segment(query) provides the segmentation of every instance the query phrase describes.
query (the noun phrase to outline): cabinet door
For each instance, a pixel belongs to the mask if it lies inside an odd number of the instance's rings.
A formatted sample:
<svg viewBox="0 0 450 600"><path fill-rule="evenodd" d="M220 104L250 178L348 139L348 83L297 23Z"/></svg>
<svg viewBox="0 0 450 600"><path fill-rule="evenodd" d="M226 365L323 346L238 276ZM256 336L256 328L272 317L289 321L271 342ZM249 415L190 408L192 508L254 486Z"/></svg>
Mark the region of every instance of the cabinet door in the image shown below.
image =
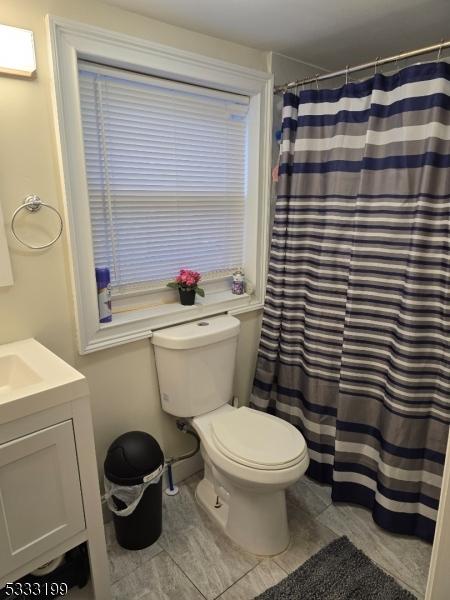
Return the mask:
<svg viewBox="0 0 450 600"><path fill-rule="evenodd" d="M0 578L85 528L85 524L72 420L70 420L9 442L0 446Z"/></svg>

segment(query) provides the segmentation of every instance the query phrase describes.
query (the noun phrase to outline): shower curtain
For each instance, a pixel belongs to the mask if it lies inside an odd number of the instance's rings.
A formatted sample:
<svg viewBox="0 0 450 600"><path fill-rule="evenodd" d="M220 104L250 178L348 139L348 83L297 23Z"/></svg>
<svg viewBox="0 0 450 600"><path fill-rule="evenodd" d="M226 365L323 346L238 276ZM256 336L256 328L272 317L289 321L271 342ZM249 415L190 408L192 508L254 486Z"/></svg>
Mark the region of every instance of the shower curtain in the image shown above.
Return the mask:
<svg viewBox="0 0 450 600"><path fill-rule="evenodd" d="M332 485L332 499L369 506L376 523L387 530L433 540L450 416L450 306L449 302L450 214L450 66L442 61L408 67L391 76L379 74L361 83L351 83L334 90L309 90L284 95L280 175L262 330L251 406L277 415L296 425L306 438L311 460L309 476Z"/></svg>

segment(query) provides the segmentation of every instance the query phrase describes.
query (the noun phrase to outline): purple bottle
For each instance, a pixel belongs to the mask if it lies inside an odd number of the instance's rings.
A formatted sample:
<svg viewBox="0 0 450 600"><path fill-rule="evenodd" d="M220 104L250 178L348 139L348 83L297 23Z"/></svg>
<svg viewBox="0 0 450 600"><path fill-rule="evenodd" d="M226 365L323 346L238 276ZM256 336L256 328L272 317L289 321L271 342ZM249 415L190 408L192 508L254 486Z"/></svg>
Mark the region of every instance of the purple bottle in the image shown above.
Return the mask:
<svg viewBox="0 0 450 600"><path fill-rule="evenodd" d="M104 267L102 268L95 268L98 298L99 318L100 323L112 322L111 299L110 271L108 267Z"/></svg>
<svg viewBox="0 0 450 600"><path fill-rule="evenodd" d="M240 295L244 294L244 274L241 269L238 269L238 271L234 272L232 276L232 294L236 295Z"/></svg>

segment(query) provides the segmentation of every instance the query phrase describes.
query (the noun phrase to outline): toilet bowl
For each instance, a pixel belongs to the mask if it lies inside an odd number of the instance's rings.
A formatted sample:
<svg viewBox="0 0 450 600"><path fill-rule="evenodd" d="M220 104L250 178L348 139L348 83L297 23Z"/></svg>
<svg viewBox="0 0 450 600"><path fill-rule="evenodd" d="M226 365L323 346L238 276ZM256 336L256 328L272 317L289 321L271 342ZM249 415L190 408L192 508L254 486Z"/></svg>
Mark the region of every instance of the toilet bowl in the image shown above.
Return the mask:
<svg viewBox="0 0 450 600"><path fill-rule="evenodd" d="M202 443L202 454L205 464L205 474L196 491L197 499L230 538L246 550L258 555L270 556L281 552L289 545L289 534L286 510L285 489L297 481L305 472L310 462L304 438L293 426L278 418L245 407L237 408L226 405L208 414L191 419L192 425L199 435Z"/></svg>
<svg viewBox="0 0 450 600"><path fill-rule="evenodd" d="M201 451L205 465L205 473L196 490L197 500L230 538L247 551L263 556L275 555L283 551L290 543L286 509L285 490L303 475L310 462L304 438L295 427L277 417L245 407L237 408L231 406L236 351L240 322L228 314L156 331L151 340L155 348L155 354L162 409L175 416L187 418L201 439Z"/></svg>

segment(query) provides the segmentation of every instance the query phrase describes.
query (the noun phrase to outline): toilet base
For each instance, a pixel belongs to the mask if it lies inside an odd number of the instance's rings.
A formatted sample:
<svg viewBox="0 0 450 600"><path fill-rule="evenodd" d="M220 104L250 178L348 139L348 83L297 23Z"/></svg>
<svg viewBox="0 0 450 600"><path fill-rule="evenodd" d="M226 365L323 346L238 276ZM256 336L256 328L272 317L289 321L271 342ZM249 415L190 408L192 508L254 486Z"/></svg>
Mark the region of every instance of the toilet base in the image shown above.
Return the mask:
<svg viewBox="0 0 450 600"><path fill-rule="evenodd" d="M196 496L197 500L224 532L229 537L246 551L261 556L272 556L281 553L288 547L290 539L287 520L285 490L279 490L268 493L260 493L233 485L232 481L226 482L228 490L223 487L223 476L220 486L205 476L199 483L196 489ZM217 488L220 495L217 503ZM206 473L211 472L207 465Z"/></svg>
<svg viewBox="0 0 450 600"><path fill-rule="evenodd" d="M220 500L220 506L216 506L217 502L217 495L211 482L204 477L197 486L195 495L198 503L205 509L214 521L223 529L225 529L228 518L228 504L222 500Z"/></svg>

